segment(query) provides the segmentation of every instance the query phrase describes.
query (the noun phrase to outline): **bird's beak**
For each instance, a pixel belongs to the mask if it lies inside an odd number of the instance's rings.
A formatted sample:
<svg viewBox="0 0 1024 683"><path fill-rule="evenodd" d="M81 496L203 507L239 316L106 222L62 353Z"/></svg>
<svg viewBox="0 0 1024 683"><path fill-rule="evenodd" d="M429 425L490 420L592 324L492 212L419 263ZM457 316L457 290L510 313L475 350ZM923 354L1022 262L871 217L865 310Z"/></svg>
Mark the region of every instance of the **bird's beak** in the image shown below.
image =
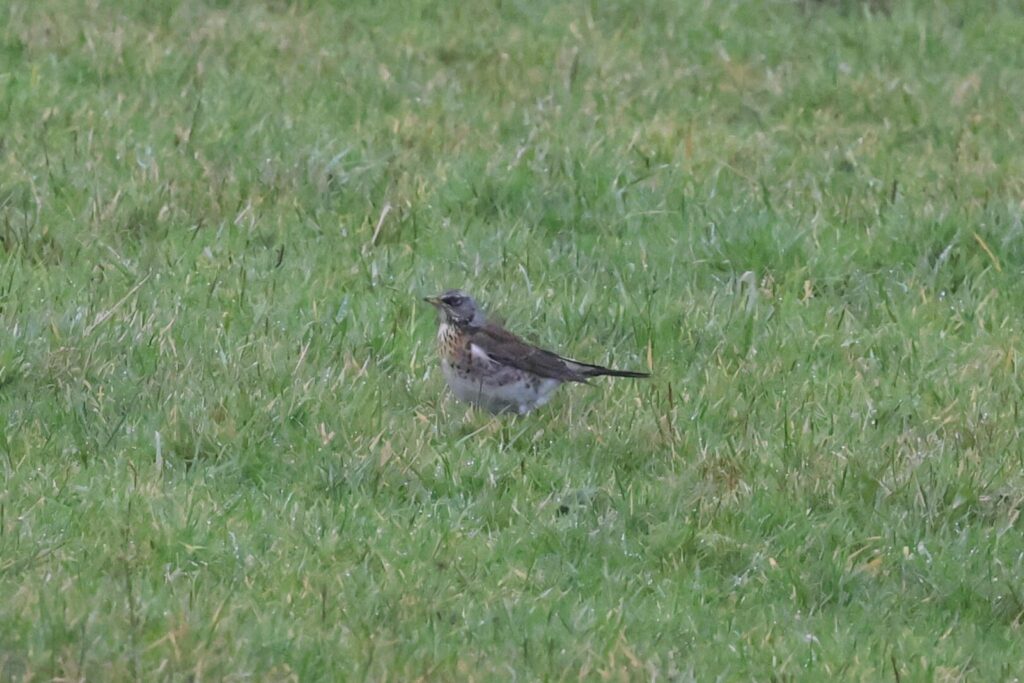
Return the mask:
<svg viewBox="0 0 1024 683"><path fill-rule="evenodd" d="M436 307L440 307L440 301L438 297L424 297L424 301Z"/></svg>

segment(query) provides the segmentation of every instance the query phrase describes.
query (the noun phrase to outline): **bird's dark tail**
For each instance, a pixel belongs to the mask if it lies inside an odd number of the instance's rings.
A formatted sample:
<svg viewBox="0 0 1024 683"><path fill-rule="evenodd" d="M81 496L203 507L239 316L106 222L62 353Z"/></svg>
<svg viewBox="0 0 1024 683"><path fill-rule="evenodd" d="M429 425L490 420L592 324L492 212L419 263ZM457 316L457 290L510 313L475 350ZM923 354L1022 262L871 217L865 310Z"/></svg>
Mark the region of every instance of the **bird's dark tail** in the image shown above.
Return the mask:
<svg viewBox="0 0 1024 683"><path fill-rule="evenodd" d="M574 370L578 372L584 377L590 377L607 376L633 378L646 378L651 375L648 373L614 369L592 364L583 363L566 359L567 364Z"/></svg>
<svg viewBox="0 0 1024 683"><path fill-rule="evenodd" d="M650 377L650 373L624 370L620 370L601 367L596 367L587 373L590 376L608 376L632 378L646 378Z"/></svg>

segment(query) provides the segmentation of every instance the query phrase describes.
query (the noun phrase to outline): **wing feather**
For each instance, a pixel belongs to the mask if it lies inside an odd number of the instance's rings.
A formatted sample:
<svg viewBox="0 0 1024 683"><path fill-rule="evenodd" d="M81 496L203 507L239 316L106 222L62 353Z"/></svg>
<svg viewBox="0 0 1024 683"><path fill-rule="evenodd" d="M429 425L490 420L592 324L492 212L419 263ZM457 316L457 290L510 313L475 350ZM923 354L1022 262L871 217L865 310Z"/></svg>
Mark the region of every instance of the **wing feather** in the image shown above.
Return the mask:
<svg viewBox="0 0 1024 683"><path fill-rule="evenodd" d="M489 324L472 330L470 344L477 347L493 360L542 377L556 379L563 381L585 381L585 376L567 364L565 360L554 353L527 343L512 333L498 326Z"/></svg>

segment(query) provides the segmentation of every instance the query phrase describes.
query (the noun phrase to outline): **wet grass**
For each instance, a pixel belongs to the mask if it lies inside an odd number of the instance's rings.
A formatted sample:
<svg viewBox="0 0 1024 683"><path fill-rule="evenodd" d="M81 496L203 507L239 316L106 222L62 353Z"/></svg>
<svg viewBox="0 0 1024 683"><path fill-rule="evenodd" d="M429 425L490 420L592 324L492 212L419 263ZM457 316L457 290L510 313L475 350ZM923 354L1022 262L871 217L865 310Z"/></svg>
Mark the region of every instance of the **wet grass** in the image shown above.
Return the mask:
<svg viewBox="0 0 1024 683"><path fill-rule="evenodd" d="M1002 680L1020 674L1024 584L1021 332L1024 257L1023 14L1017 2L430 3L222 2L77 3L9 2L0 9L0 573L0 678L118 680L339 679ZM419 298L454 285L471 290L525 336L583 359L654 371L653 380L569 388L535 415L500 419L469 411L446 396L434 359L434 314Z"/></svg>

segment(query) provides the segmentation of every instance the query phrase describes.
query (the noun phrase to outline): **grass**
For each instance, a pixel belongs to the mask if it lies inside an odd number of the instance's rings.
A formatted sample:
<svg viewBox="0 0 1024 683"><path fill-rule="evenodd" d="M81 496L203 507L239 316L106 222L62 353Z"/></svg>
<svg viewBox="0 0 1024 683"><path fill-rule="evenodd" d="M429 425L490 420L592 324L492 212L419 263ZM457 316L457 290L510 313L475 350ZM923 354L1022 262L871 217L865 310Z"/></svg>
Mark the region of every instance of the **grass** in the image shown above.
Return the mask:
<svg viewBox="0 0 1024 683"><path fill-rule="evenodd" d="M1024 304L1023 10L1018 2L691 1L593 2L88 2L12 0L0 7L0 602L0 680L632 679L683 680L1010 680L1021 673L1024 578L1021 323ZM654 379L564 389L547 408L522 418L490 418L447 398L433 353L434 315L420 296L465 286L527 336L586 360L654 371Z"/></svg>

